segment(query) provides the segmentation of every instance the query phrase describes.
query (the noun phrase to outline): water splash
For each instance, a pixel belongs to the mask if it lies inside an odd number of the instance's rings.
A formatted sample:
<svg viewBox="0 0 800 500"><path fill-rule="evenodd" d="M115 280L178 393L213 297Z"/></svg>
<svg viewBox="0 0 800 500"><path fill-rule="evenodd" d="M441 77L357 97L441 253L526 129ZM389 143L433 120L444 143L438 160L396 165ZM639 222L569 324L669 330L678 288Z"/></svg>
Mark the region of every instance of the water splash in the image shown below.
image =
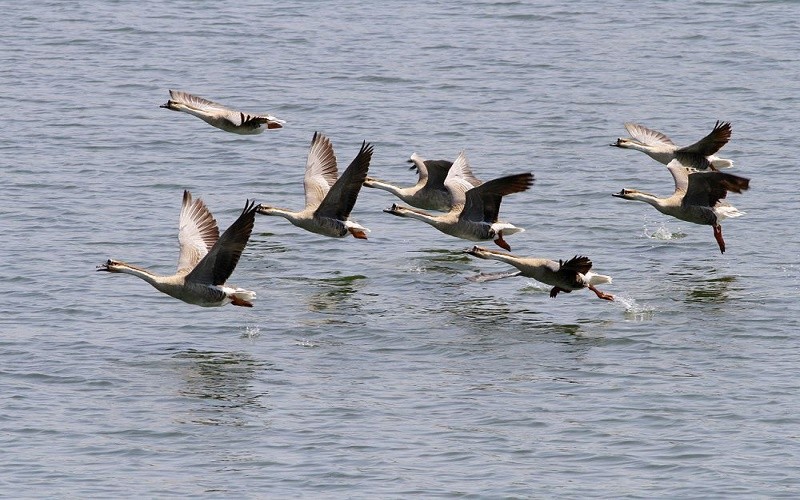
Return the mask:
<svg viewBox="0 0 800 500"><path fill-rule="evenodd" d="M257 326L253 326L247 325L245 329L240 338L256 338L260 337L260 327L256 325Z"/></svg>
<svg viewBox="0 0 800 500"><path fill-rule="evenodd" d="M634 298L627 296L615 295L615 303L622 306L624 309L624 315L626 319L639 322L652 320L655 314L655 308L651 306L640 305Z"/></svg>
<svg viewBox="0 0 800 500"><path fill-rule="evenodd" d="M667 226L662 223L655 229L651 231L649 227L646 224L643 229L643 236L651 239L664 240L671 240L685 238L686 233L681 232L679 228L676 232L672 232Z"/></svg>
<svg viewBox="0 0 800 500"><path fill-rule="evenodd" d="M308 339L296 339L295 341L295 345L302 347L311 348L317 347L319 345Z"/></svg>

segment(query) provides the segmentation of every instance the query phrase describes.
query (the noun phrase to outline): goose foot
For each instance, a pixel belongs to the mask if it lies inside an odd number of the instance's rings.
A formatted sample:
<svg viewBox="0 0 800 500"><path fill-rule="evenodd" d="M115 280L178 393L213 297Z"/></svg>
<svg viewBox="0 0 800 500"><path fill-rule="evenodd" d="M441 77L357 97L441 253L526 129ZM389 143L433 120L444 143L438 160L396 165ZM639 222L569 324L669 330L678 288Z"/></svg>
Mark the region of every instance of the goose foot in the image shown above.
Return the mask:
<svg viewBox="0 0 800 500"><path fill-rule="evenodd" d="M494 241L498 246L506 250L507 251L511 251L511 247L510 246L503 238L502 231L501 231L497 233L497 237Z"/></svg>
<svg viewBox="0 0 800 500"><path fill-rule="evenodd" d="M599 290L592 285L588 285L588 288L596 294L598 298L600 298L604 300L613 301L614 301L614 299L613 295L605 293Z"/></svg>
<svg viewBox="0 0 800 500"><path fill-rule="evenodd" d="M355 238L367 240L368 239L366 234L365 231L351 228L352 229L349 229L350 232Z"/></svg>
<svg viewBox="0 0 800 500"><path fill-rule="evenodd" d="M550 291L549 295L551 299L552 298L555 298L558 294L559 292L564 291L558 287L553 287Z"/></svg>
<svg viewBox="0 0 800 500"><path fill-rule="evenodd" d="M714 235L717 242L719 246L720 251L724 254L725 250L725 243L723 239L721 225L717 224L718 225L714 225Z"/></svg>
<svg viewBox="0 0 800 500"><path fill-rule="evenodd" d="M231 296L231 304L235 306L248 307L253 307L253 303L235 296Z"/></svg>

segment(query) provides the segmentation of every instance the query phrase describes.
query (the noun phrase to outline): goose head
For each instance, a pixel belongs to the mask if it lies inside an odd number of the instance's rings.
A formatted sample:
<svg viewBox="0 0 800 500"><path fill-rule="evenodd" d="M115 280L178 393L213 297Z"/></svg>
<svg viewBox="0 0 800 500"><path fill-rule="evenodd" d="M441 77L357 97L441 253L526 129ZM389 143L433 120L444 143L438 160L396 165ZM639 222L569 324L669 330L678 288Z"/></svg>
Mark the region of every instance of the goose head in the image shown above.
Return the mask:
<svg viewBox="0 0 800 500"><path fill-rule="evenodd" d="M393 204L390 208L384 209L383 212L402 217L407 217L411 214L417 214L428 215L427 213L409 208L401 205Z"/></svg>
<svg viewBox="0 0 800 500"><path fill-rule="evenodd" d="M122 269L128 265L120 261L116 261L109 258L106 263L97 266L96 271L114 272L115 273L123 272Z"/></svg>
<svg viewBox="0 0 800 500"><path fill-rule="evenodd" d="M643 145L634 139L630 138L618 138L615 143L610 144L609 146L617 147L622 148L634 148L638 146L642 146Z"/></svg>
<svg viewBox="0 0 800 500"><path fill-rule="evenodd" d="M645 194L640 191L633 189L621 189L620 193L613 193L612 196L629 200L637 200L641 194Z"/></svg>

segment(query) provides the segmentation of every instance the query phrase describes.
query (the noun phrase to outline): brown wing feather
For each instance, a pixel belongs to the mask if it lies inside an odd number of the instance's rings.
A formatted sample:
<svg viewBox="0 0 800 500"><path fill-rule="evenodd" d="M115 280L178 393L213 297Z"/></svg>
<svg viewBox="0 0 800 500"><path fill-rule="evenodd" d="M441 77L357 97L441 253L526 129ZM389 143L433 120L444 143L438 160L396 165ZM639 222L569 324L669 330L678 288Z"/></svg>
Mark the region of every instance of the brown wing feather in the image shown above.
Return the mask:
<svg viewBox="0 0 800 500"><path fill-rule="evenodd" d="M592 266L592 262L588 257L584 256L577 256L577 255L562 264L560 260L560 268L575 271L585 275L587 273L591 270Z"/></svg>
<svg viewBox="0 0 800 500"><path fill-rule="evenodd" d="M209 252L187 276L185 280L216 285L223 285L233 272L248 241L253 229L256 210L255 201L248 201L239 217L220 237Z"/></svg>
<svg viewBox="0 0 800 500"><path fill-rule="evenodd" d="M720 149L730 140L732 130L730 122L723 122L717 121L712 131L702 139L691 145L678 149L675 153L691 153L706 156L715 154Z"/></svg>
<svg viewBox="0 0 800 500"><path fill-rule="evenodd" d="M491 180L469 190L465 193L466 199L464 208L460 214L460 218L469 220L493 223L497 221L501 202L503 196L528 190L534 184L534 177L532 173L522 173L503 177Z"/></svg>
<svg viewBox="0 0 800 500"><path fill-rule="evenodd" d="M347 168L333 185L315 212L315 214L335 218L339 220L347 220L354 206L361 188L367 176L369 166L373 152L373 146L364 141L358 154Z"/></svg>
<svg viewBox="0 0 800 500"><path fill-rule="evenodd" d="M713 207L721 200L725 198L728 192L740 193L745 190L749 189L749 179L727 173L715 171L709 172L694 172L689 175L689 186L682 202L684 206L695 205Z"/></svg>

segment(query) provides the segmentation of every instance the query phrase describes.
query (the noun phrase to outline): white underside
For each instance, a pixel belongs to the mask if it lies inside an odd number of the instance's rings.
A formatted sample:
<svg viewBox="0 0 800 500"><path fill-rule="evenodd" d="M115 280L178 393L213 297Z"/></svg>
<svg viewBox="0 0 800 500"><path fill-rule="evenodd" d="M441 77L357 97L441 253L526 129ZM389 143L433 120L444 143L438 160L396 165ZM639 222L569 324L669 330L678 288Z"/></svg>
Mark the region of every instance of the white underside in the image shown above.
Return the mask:
<svg viewBox="0 0 800 500"><path fill-rule="evenodd" d="M348 230L353 229L363 231L367 233L371 232L369 229L355 222L349 220L345 220L347 221L344 221L345 226Z"/></svg>
<svg viewBox="0 0 800 500"><path fill-rule="evenodd" d="M612 283L612 279L610 276L598 274L591 272L589 272L584 275L584 282L590 285L598 285L603 284Z"/></svg>
<svg viewBox="0 0 800 500"><path fill-rule="evenodd" d="M525 229L517 227L509 223L500 222L492 224L491 228L498 234L502 230L503 236L505 236L525 231Z"/></svg>
<svg viewBox="0 0 800 500"><path fill-rule="evenodd" d="M712 155L707 157L708 160L714 167L719 169L724 168L731 168L733 165L733 161L729 159L725 159L721 158Z"/></svg>
<svg viewBox="0 0 800 500"><path fill-rule="evenodd" d="M739 217L746 214L746 212L741 211L732 206L728 205L725 205L714 208L714 211L717 216L717 222L721 222L723 220L727 218L732 218Z"/></svg>
<svg viewBox="0 0 800 500"><path fill-rule="evenodd" d="M231 301L231 297L235 297L242 300L250 302L256 299L256 292L240 288L233 288L225 286L220 286L219 289L223 291L226 295L225 304L230 303Z"/></svg>

